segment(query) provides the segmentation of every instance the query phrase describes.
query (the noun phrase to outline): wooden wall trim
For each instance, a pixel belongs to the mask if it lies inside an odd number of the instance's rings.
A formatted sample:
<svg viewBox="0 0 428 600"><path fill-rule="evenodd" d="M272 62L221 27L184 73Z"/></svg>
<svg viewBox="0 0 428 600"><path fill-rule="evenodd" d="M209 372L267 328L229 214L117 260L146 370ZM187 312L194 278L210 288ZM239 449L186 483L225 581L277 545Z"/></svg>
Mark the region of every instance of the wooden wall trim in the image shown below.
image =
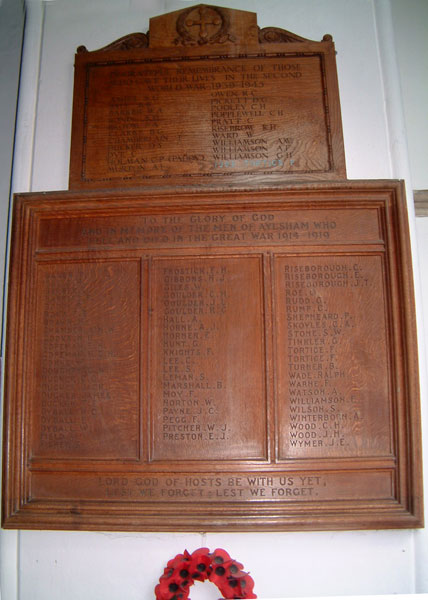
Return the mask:
<svg viewBox="0 0 428 600"><path fill-rule="evenodd" d="M426 190L414 190L414 195L415 213L417 217L428 217L428 189Z"/></svg>

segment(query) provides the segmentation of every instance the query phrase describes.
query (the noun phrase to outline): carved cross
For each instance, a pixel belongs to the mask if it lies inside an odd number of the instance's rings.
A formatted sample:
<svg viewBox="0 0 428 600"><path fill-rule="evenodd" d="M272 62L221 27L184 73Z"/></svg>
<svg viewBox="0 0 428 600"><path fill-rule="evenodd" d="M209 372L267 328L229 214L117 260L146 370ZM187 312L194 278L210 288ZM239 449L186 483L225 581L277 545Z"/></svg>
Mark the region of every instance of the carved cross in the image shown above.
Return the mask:
<svg viewBox="0 0 428 600"><path fill-rule="evenodd" d="M220 17L215 16L211 17L209 15L210 12L215 12L210 9L205 7L201 7L198 12L200 20L187 19L186 24L188 27L199 26L199 38L206 38L208 35L208 31L207 27L211 25L216 26L221 25L222 22Z"/></svg>

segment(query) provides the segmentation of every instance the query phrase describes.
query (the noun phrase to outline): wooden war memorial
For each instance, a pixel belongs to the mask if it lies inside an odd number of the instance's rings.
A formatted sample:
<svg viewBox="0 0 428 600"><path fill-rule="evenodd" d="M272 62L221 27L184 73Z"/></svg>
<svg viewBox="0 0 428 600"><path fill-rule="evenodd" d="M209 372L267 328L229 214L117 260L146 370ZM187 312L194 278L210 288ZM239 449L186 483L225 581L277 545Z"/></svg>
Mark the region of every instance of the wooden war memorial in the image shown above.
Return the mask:
<svg viewBox="0 0 428 600"><path fill-rule="evenodd" d="M177 531L402 528L422 526L422 500L417 357L410 246L403 184L396 181L346 181L333 43L329 37L316 44L274 27L259 31L253 14L202 5L151 20L150 35L132 34L99 51L77 53L69 191L17 195L14 207L7 340L3 508L3 527L14 528ZM173 88L190 83L197 74L201 87ZM301 77L270 77L279 74L301 73ZM278 139L290 140L278 151ZM219 139L214 133L238 134Z"/></svg>
<svg viewBox="0 0 428 600"><path fill-rule="evenodd" d="M334 46L331 36L326 35L322 42L313 42L277 28L258 29L255 14L212 7L192 8L151 20L150 35L133 34L98 51L88 52L82 46L76 55L74 103L70 171L70 189L94 189L141 185L197 185L201 186L258 185L274 181L336 179L345 177L345 163Z"/></svg>

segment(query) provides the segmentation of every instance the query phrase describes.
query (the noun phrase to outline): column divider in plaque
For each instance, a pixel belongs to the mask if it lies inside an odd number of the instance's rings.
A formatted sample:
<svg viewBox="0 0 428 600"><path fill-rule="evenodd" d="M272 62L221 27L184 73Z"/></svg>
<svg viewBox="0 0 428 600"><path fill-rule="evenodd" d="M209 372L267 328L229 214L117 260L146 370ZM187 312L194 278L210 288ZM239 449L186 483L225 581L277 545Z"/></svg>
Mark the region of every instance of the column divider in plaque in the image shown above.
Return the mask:
<svg viewBox="0 0 428 600"><path fill-rule="evenodd" d="M142 311L145 316L146 328L146 338L142 345L142 353L146 352L143 358L143 362L146 368L146 374L145 389L146 395L143 401L143 408L145 416L145 440L143 437L143 442L145 450L145 458L148 463L152 462L153 450L153 444L152 399L152 392L153 388L152 381L152 358L153 318L152 282L153 274L153 255L148 255L143 258L146 262L146 285L147 287L145 296L146 302L146 307L142 306Z"/></svg>
<svg viewBox="0 0 428 600"><path fill-rule="evenodd" d="M140 258L140 321L139 350L140 388L139 389L140 422L139 431L139 457L140 463L149 461L149 451L148 442L150 438L148 432L149 420L148 415L149 403L150 383L148 378L149 370L149 338L150 316L149 289L149 257L142 255Z"/></svg>
<svg viewBox="0 0 428 600"><path fill-rule="evenodd" d="M271 430L273 433L273 439L271 444L273 453L271 457L271 462L278 463L279 445L279 430L278 407L278 374L277 363L278 359L277 342L277 327L272 326L277 320L277 304L275 270L275 253L270 251L270 289L271 296L270 300L271 310L271 333L270 337L271 343L271 353L272 407L272 425Z"/></svg>

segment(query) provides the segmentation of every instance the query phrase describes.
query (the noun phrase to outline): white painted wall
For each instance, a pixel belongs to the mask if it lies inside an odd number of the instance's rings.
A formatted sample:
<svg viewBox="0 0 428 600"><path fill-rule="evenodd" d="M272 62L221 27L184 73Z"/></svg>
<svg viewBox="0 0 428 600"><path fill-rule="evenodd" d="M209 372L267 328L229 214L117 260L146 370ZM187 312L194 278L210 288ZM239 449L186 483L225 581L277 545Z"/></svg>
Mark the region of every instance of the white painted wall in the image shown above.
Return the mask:
<svg viewBox="0 0 428 600"><path fill-rule="evenodd" d="M115 533L2 531L0 540L1 600L108 600L153 598L153 589L167 560L185 548L192 550L200 546L224 547L252 573L256 583L256 592L260 598L339 595L396 594L428 592L426 550L428 543L426 530L294 533L144 534ZM393 0L392 17L390 0L223 0L214 4L258 12L259 26L278 26L315 40L321 40L325 33L332 33L336 46L348 177L353 179L405 177L410 191L412 185L408 163L407 142L395 51L394 30L406 40L402 25L407 4L422 4L414 16L425 15L423 3L416 0ZM188 6L190 2L182 0L27 0L27 22L20 96L17 147L14 164L13 191L67 189L72 97L74 52L78 45L85 44L91 51L127 33L147 30L149 17ZM206 583L191 595L195 598L218 598L217 590ZM421 287L417 276L418 328L423 333ZM424 367L421 374L424 416L427 409L427 385ZM420 227L421 256L427 256L426 228ZM417 266L415 222L410 209L415 262ZM428 292L428 274L422 271L425 296ZM423 366L426 361L422 342L420 352Z"/></svg>
<svg viewBox="0 0 428 600"><path fill-rule="evenodd" d="M2 296L3 284L2 284L5 262L5 256L8 222L9 202L15 122L20 65L24 18L24 7L23 0L3 0L0 4L0 283L0 314L2 314L3 301Z"/></svg>
<svg viewBox="0 0 428 600"><path fill-rule="evenodd" d="M14 146L15 119L19 78L24 19L24 0L1 0L0 5L0 315L3 315L3 276L5 266L9 210L13 146ZM17 564L17 535L13 533L9 535L0 531L0 598L8 598L15 599ZM0 391L3 378L2 343L0 339ZM2 335L3 319L1 319L0 335ZM7 594L8 589L12 595Z"/></svg>
<svg viewBox="0 0 428 600"><path fill-rule="evenodd" d="M428 189L428 6L428 0L391 0L392 17L402 102L404 115L405 139L407 143L411 183L413 189ZM418 328L420 340L420 374L422 397L421 407L424 442L423 460L425 465L425 513L428 515L428 443L428 403L427 399L428 339L428 217L421 217L415 220L417 245L415 253L414 267L416 272L416 283L421 285L416 295L420 305ZM426 530L415 532L415 591L428 592L428 535ZM428 516L424 518L428 526Z"/></svg>
<svg viewBox="0 0 428 600"><path fill-rule="evenodd" d="M428 369L428 355L426 350L428 338L428 305L427 301L428 295L428 217L416 218L416 227L419 256L419 273L421 285L421 296L424 302L423 313L423 317L419 327L419 334L425 341L425 370L421 364L421 383L423 388L427 389L426 376ZM427 530L415 532L415 554L416 558L415 579L416 592L428 592L428 537ZM425 523L428 526L428 455L428 446L427 442L428 436L427 426L428 422L428 406L426 394L421 406L422 414L423 432L425 440L424 446L423 459L425 466ZM423 184L428 188L427 183Z"/></svg>
<svg viewBox="0 0 428 600"><path fill-rule="evenodd" d="M427 0L391 0L395 36L407 135L411 175L414 190L428 189L428 117L427 113L428 99L428 4Z"/></svg>

